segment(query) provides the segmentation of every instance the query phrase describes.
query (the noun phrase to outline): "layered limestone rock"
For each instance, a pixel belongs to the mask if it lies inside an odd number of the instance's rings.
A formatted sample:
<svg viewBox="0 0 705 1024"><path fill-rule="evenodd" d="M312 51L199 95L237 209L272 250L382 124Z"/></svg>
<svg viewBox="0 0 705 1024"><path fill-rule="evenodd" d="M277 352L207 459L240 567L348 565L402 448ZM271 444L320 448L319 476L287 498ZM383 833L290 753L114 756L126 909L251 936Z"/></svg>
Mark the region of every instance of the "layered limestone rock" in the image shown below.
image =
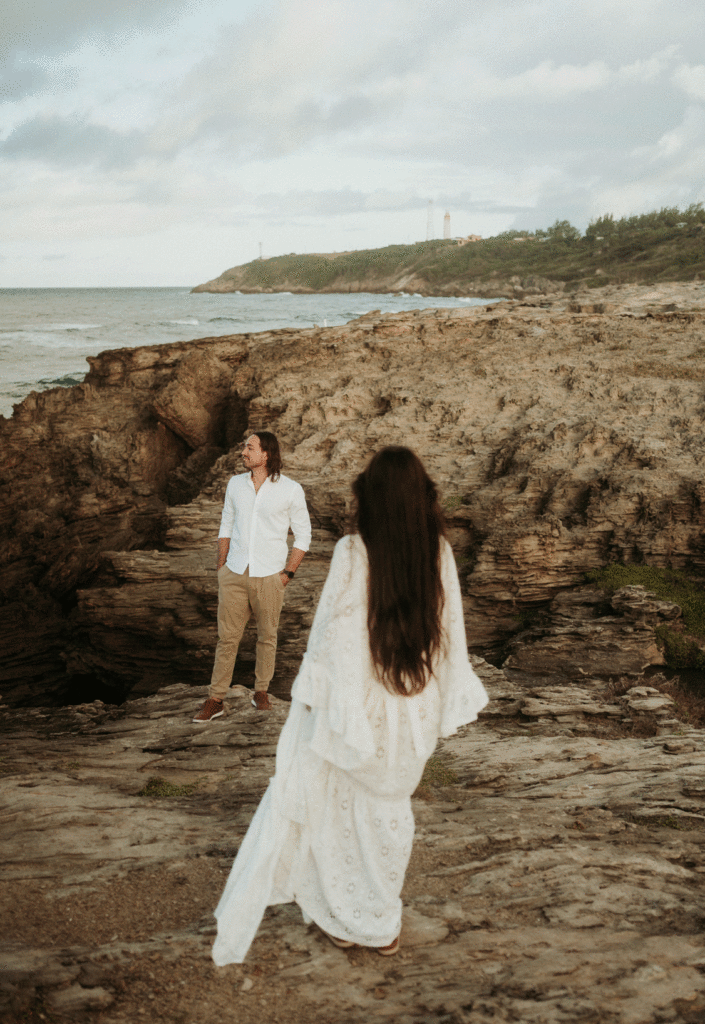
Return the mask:
<svg viewBox="0 0 705 1024"><path fill-rule="evenodd" d="M0 1016L9 1024L40 1017L120 1024L141 1020L260 1023L264 1016L275 1024L364 1024L377 1019L414 1024L443 1020L457 1024L612 1022L616 1024L699 1024L705 1014L705 938L702 931L702 887L705 870L705 733L669 719L668 701L654 686L634 686L620 696L595 680L559 687L529 686L476 659L492 700L478 722L440 745L412 805L418 829L405 884L401 952L389 961L366 949L336 950L292 905L270 908L244 965L215 969L209 957L215 929L212 914L238 847L274 768L275 745L288 705L275 699L272 713L256 713L243 686L232 690L226 716L205 727L190 720L205 691L179 684L117 708L95 702L63 709L0 710L3 755ZM641 737L624 731L622 719L642 715L650 726Z"/></svg>
<svg viewBox="0 0 705 1024"><path fill-rule="evenodd" d="M418 451L441 488L462 581L469 642L473 651L499 661L509 640L561 594L581 585L585 571L615 560L682 567L698 578L704 571L702 455L705 430L702 286L604 291L560 299L381 315L373 312L342 327L268 332L109 352L94 358L84 384L28 397L0 427L4 519L0 547L4 604L0 626L0 668L5 701L45 704L47 695L72 700L152 692L175 681L203 684L208 679L215 640L215 537L227 478L242 469L235 445L252 429L272 428L282 440L285 472L304 484L314 526L313 547L286 593L274 693L286 694L300 658L333 544L347 526L351 480L375 450L387 443L407 443ZM244 643L235 681L250 682L255 641L250 631ZM652 637L635 655L630 672L661 661ZM596 645L572 645L573 667L589 672ZM556 638L532 636L540 658L553 659Z"/></svg>
<svg viewBox="0 0 705 1024"><path fill-rule="evenodd" d="M639 673L650 667L665 664L664 656L656 641L656 630L659 626L676 621L681 617L681 608L674 603L660 600L640 586L629 586L621 589L609 598L601 591L585 587L559 593L538 622L515 636L508 645L509 655L502 666L511 678L561 682L573 679L582 680L588 674L600 678Z"/></svg>

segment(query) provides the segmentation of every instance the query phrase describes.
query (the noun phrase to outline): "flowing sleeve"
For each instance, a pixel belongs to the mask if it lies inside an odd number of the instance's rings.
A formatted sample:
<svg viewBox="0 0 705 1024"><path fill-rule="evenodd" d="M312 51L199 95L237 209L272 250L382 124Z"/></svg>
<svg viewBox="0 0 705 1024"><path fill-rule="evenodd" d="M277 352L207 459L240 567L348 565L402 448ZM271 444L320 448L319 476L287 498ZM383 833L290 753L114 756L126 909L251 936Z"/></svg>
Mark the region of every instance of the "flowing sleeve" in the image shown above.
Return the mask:
<svg viewBox="0 0 705 1024"><path fill-rule="evenodd" d="M468 655L461 593L455 561L450 545L444 541L442 553L442 575L445 599L443 612L444 648L435 673L441 694L441 712L440 735L444 737L454 734L459 727L475 720L479 713L489 700L486 690L471 666Z"/></svg>
<svg viewBox="0 0 705 1024"><path fill-rule="evenodd" d="M357 769L375 753L373 733L365 706L370 679L370 661L366 627L367 565L365 549L357 538L346 536L337 543L315 616L302 664L292 688L292 698L310 708L309 746L318 755L346 770Z"/></svg>

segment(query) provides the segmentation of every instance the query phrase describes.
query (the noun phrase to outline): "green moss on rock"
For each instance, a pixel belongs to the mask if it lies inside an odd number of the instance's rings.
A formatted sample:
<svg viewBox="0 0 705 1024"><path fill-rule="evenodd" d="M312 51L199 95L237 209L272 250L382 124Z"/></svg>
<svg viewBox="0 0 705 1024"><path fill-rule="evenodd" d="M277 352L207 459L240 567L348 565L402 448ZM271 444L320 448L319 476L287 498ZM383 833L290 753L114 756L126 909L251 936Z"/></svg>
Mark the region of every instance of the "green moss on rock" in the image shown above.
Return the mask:
<svg viewBox="0 0 705 1024"><path fill-rule="evenodd" d="M688 669L705 671L705 654L699 641L705 641L705 590L702 585L692 580L681 570L669 569L643 565L612 564L586 574L586 580L611 593L625 586L641 586L658 597L679 605L682 611L682 629L666 624L656 627L656 637L664 652L668 665L675 669Z"/></svg>

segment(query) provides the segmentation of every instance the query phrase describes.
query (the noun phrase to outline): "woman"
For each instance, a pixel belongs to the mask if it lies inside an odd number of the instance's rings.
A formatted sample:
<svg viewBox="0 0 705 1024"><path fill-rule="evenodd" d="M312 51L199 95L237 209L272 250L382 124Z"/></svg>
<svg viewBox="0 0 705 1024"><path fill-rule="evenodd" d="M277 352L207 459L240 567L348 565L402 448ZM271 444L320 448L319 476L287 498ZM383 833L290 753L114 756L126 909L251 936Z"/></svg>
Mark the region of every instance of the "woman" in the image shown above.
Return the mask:
<svg viewBox="0 0 705 1024"><path fill-rule="evenodd" d="M291 709L278 743L275 773L243 841L216 912L219 930L212 954L216 964L242 963L268 904L297 901L307 921L313 920L337 946L367 945L386 955L397 952L401 925L401 889L411 850L414 828L410 799L439 738L474 720L488 697L468 661L460 589L453 555L446 538L436 488L416 455L407 448L393 446L379 451L355 482L356 532L337 542L299 673L293 686Z"/></svg>

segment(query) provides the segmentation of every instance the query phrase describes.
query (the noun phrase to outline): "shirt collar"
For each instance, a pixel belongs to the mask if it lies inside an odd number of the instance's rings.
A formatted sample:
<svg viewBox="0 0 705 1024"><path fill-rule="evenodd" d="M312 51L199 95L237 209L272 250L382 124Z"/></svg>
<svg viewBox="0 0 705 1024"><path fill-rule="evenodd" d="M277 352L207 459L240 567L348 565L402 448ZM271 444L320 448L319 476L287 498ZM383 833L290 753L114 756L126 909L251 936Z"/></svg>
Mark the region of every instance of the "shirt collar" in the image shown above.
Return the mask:
<svg viewBox="0 0 705 1024"><path fill-rule="evenodd" d="M247 483L252 489L255 493L259 493L255 489L253 480L250 470L247 473ZM271 482L270 476L268 475L263 482L259 489L260 493L264 486Z"/></svg>

